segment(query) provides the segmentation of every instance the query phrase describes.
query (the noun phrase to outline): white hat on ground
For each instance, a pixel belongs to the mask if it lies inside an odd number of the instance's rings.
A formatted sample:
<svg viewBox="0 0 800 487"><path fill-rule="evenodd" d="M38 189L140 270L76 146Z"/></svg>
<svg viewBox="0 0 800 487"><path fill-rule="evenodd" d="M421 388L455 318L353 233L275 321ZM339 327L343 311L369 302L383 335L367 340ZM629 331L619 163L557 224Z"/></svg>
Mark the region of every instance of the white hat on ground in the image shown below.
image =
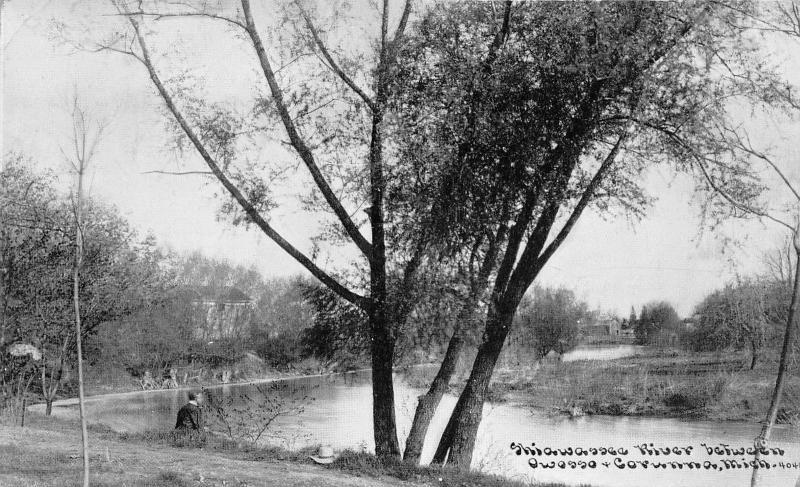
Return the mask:
<svg viewBox="0 0 800 487"><path fill-rule="evenodd" d="M324 445L319 448L317 455L313 455L309 456L313 461L319 464L330 464L335 460L337 456L335 455L332 447L328 445Z"/></svg>

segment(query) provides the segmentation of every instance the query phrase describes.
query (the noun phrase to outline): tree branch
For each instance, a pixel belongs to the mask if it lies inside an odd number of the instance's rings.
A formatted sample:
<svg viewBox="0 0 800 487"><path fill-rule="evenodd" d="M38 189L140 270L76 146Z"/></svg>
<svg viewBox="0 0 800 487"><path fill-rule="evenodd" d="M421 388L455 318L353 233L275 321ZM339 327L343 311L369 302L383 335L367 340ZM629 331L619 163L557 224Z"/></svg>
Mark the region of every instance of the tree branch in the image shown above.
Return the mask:
<svg viewBox="0 0 800 487"><path fill-rule="evenodd" d="M406 0L402 14L392 42L392 50L396 49L396 47L401 41L406 28L409 16L412 9L413 0Z"/></svg>
<svg viewBox="0 0 800 487"><path fill-rule="evenodd" d="M541 270L548 260L563 242L571 230L594 195L597 188L608 170L613 164L622 145L627 136L627 131L619 136L617 141L609 153L603 161L584 191L575 207L562 228L554 239L546 248L536 260L537 273Z"/></svg>
<svg viewBox="0 0 800 487"><path fill-rule="evenodd" d="M175 175L179 176L184 175L214 175L214 173L210 171L189 171L179 172L156 170L147 171L141 172L141 174L154 174Z"/></svg>
<svg viewBox="0 0 800 487"><path fill-rule="evenodd" d="M224 16L201 11L197 12L164 13L155 12L136 11L138 12L124 12L119 15L127 16L144 16L151 17L156 21L166 18L197 17L205 17L205 18L221 20L232 24L238 27L246 30L246 26L237 20Z"/></svg>
<svg viewBox="0 0 800 487"><path fill-rule="evenodd" d="M142 52L142 60L149 73L150 77L169 110L204 160L213 174L240 205L253 222L273 241L302 265L326 286L346 300L365 310L369 308L369 303L367 299L349 290L321 269L315 263L286 240L262 217L258 211L222 171L175 104L173 99L164 86L153 64L144 38L140 31L138 22L134 16L127 17L133 28Z"/></svg>
<svg viewBox="0 0 800 487"><path fill-rule="evenodd" d="M317 47L327 62L330 69L349 87L364 101L371 111L375 111L375 102L345 73L331 55L329 51L320 37L319 33L308 14L298 0L294 1L300 11L308 29L312 36Z"/></svg>
<svg viewBox="0 0 800 487"><path fill-rule="evenodd" d="M316 163L313 154L300 135L289 113L284 100L282 91L278 84L265 50L263 43L257 31L252 14L249 0L241 0L246 21L246 31L250 37L270 89L274 101L285 129L290 139L291 144L307 167L315 183L322 193L326 201L341 222L349 236L368 259L372 259L372 246L360 232L325 179Z"/></svg>

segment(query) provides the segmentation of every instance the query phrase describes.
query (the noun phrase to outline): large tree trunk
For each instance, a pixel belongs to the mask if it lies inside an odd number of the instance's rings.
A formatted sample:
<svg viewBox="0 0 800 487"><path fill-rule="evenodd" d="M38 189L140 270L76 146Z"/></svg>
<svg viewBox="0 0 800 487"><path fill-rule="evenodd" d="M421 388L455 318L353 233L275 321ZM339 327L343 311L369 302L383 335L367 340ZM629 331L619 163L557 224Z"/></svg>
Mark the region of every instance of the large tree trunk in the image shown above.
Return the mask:
<svg viewBox="0 0 800 487"><path fill-rule="evenodd" d="M371 352L373 403L373 419L375 450L376 456L388 456L399 457L400 452L396 429L393 381L393 364L394 342L391 329L391 325L386 318L384 310L374 310L370 315L370 319L372 330L372 341Z"/></svg>
<svg viewBox="0 0 800 487"><path fill-rule="evenodd" d="M393 383L393 360L395 341L393 323L389 318L387 307L385 239L383 210L385 181L383 175L381 123L383 115L381 111L376 110L373 115L370 151L371 206L370 215L372 234L372 253L370 261L370 293L371 303L369 315L371 329L372 347L373 423L376 456L400 457L400 451L396 428Z"/></svg>
<svg viewBox="0 0 800 487"><path fill-rule="evenodd" d="M442 464L446 461L460 470L469 470L478 429L482 418L482 411L485 398L494 369L501 352L513 319L513 312L496 312L493 305L487 320L487 329L483 341L478 350L470 376L461 394L443 434L433 460L434 464Z"/></svg>

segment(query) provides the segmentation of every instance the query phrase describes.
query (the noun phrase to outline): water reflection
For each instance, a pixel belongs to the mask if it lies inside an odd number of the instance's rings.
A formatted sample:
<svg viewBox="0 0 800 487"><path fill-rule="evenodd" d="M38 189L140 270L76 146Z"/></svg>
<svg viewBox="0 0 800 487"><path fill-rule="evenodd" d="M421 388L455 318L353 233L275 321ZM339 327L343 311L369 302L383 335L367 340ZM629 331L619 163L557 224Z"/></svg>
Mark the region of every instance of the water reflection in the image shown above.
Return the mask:
<svg viewBox="0 0 800 487"><path fill-rule="evenodd" d="M612 360L632 356L640 352L645 347L633 345L615 345L613 346L587 347L581 347L566 353L562 357L562 362L567 362L583 360Z"/></svg>

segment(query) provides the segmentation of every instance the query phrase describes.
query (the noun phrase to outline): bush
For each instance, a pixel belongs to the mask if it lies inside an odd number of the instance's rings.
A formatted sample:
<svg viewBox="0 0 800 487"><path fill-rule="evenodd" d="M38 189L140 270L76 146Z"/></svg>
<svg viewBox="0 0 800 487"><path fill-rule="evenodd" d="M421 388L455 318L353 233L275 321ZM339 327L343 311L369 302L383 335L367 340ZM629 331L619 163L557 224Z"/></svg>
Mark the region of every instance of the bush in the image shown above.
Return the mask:
<svg viewBox="0 0 800 487"><path fill-rule="evenodd" d="M245 340L238 338L221 338L210 342L196 341L189 346L189 357L194 361L198 361L213 367L231 365L243 359L245 355Z"/></svg>
<svg viewBox="0 0 800 487"><path fill-rule="evenodd" d="M723 394L729 382L729 377L721 375L701 382L697 382L683 386L678 390L674 392L666 394L663 401L666 406L678 410L692 410L701 409L717 401Z"/></svg>
<svg viewBox="0 0 800 487"><path fill-rule="evenodd" d="M294 333L286 332L281 333L276 336L270 337L269 332L261 329L251 332L251 342L253 349L259 357L263 358L267 364L278 369L284 369L293 364L298 362L304 358L303 347L301 341Z"/></svg>
<svg viewBox="0 0 800 487"><path fill-rule="evenodd" d="M255 385L252 392L246 391L231 395L217 394L204 390L204 396L208 399L204 406L204 412L209 427L221 432L231 440L238 443L257 444L262 437L289 440L280 429L275 427L275 421L284 416L300 416L304 411L306 406L314 401L309 389L295 388L283 382L273 382L268 384Z"/></svg>

